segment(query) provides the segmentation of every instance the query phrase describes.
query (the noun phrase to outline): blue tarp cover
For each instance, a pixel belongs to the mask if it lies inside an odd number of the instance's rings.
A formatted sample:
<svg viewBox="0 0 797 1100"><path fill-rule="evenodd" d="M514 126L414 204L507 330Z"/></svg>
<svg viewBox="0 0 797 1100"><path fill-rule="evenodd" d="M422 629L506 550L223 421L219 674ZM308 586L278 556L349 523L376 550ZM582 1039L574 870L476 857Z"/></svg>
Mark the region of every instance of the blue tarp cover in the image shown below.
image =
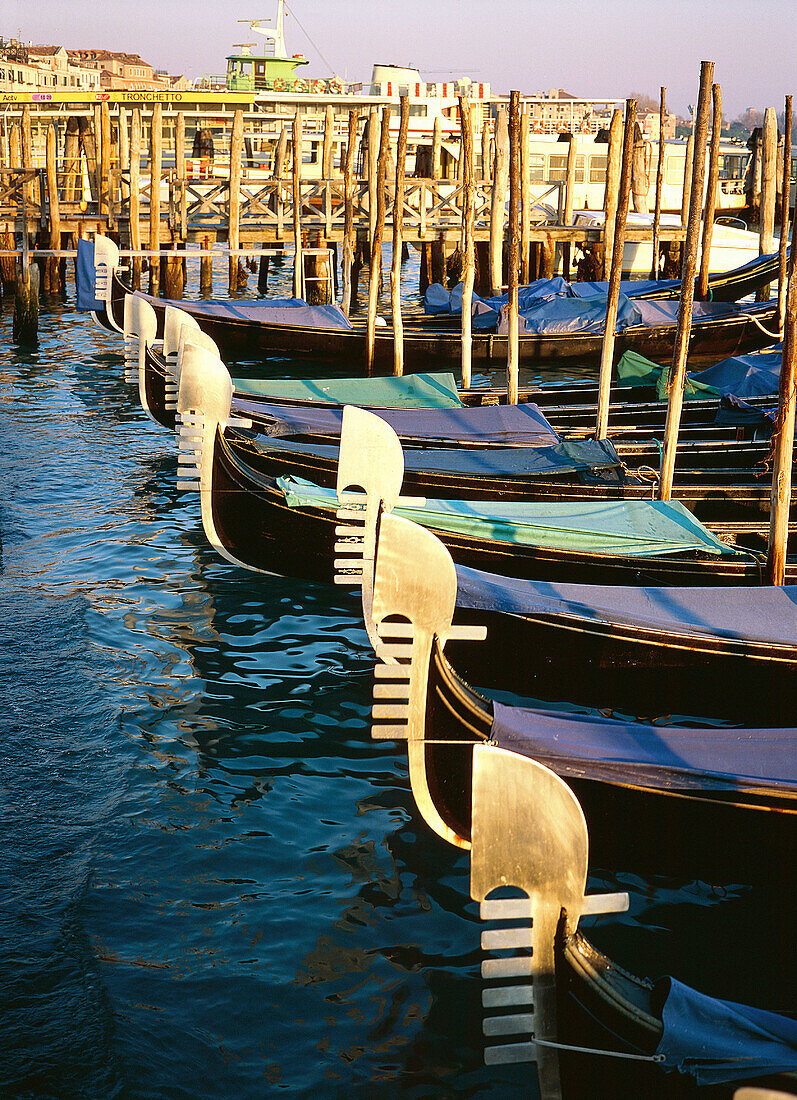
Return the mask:
<svg viewBox="0 0 797 1100"><path fill-rule="evenodd" d="M538 335L588 332L599 333L604 331L607 301L605 294L588 298L562 297L534 300L519 306L518 330L521 335ZM641 305L649 303L635 303L621 293L618 299L616 331L621 332L628 328L642 323ZM502 306L496 334L503 335L508 333L507 306Z"/></svg>
<svg viewBox="0 0 797 1100"><path fill-rule="evenodd" d="M730 357L704 370L687 374L684 391L685 399L704 399L712 396L731 395L741 398L777 395L782 358L782 343L760 351ZM623 354L617 365L617 386L655 386L660 399L666 399L669 367L663 367L632 351ZM660 303L645 303L652 306Z"/></svg>
<svg viewBox="0 0 797 1100"><path fill-rule="evenodd" d="M656 1052L665 1056L665 1065L693 1076L699 1085L722 1084L744 1079L797 1071L797 1021L774 1013L708 997L668 976L659 981L654 995L666 995L662 1015L664 1031Z"/></svg>
<svg viewBox="0 0 797 1100"><path fill-rule="evenodd" d="M352 326L340 307L334 304L312 306L300 299L274 299L258 302L211 300L200 302L172 301L141 294L150 304L173 305L198 318L204 317L216 319L241 321L326 330L350 330Z"/></svg>
<svg viewBox="0 0 797 1100"><path fill-rule="evenodd" d="M737 790L761 794L797 796L797 728L742 729L659 726L590 715L495 704L491 735L499 747L519 752L542 763L563 776L642 786L660 790Z"/></svg>
<svg viewBox="0 0 797 1100"><path fill-rule="evenodd" d="M77 248L76 271L76 309L83 312L98 311L103 311L105 307L104 302L96 298L95 285L94 242L79 237Z"/></svg>
<svg viewBox="0 0 797 1100"><path fill-rule="evenodd" d="M797 586L734 587L726 589L666 587L627 587L558 583L509 578L457 565L458 587L457 604L464 607L515 614L562 614L593 622L615 623L651 630L723 638L742 639L797 648Z"/></svg>
<svg viewBox="0 0 797 1100"><path fill-rule="evenodd" d="M435 447L431 450L409 447L405 450L404 461L406 471L426 471L432 466L437 473L484 478L519 479L549 476L557 477L570 473L615 470L620 466L620 461L612 444L607 440L585 440L581 441L563 441L553 447L517 447L497 448ZM315 442L303 443L292 439L270 438L261 435L248 441L249 446L274 456L320 457L338 462L338 445Z"/></svg>
<svg viewBox="0 0 797 1100"><path fill-rule="evenodd" d="M559 437L537 406L530 402L514 406L506 405L444 409L414 409L380 410L380 417L387 422L402 439L441 441L450 443L522 445L536 447L550 447L560 443ZM269 436L314 434L340 436L344 411L339 408L316 408L270 405L264 402L253 403L237 402L236 409L255 418Z"/></svg>
<svg viewBox="0 0 797 1100"><path fill-rule="evenodd" d="M239 378L233 380L236 393L242 397L252 394L284 401L313 402L335 405L354 404L362 407L451 408L462 407L454 377L450 372L435 372L395 377L308 379L288 379L282 380Z"/></svg>

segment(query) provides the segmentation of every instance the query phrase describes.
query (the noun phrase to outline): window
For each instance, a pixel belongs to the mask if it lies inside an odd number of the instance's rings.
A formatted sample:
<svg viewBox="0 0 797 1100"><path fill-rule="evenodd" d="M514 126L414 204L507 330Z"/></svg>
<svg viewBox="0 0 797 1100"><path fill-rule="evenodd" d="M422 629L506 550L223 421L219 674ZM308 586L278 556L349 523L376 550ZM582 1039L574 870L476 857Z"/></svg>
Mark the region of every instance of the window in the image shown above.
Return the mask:
<svg viewBox="0 0 797 1100"><path fill-rule="evenodd" d="M562 155L558 154L551 154L549 160L549 178L549 182L566 181L567 173L567 154ZM585 178L585 156L582 154L577 154L574 176L574 182L583 183Z"/></svg>
<svg viewBox="0 0 797 1100"><path fill-rule="evenodd" d="M530 154L529 159L529 179L533 182L544 182L545 178L545 154Z"/></svg>
<svg viewBox="0 0 797 1100"><path fill-rule="evenodd" d="M410 104L409 111L410 116L415 117L427 117L427 104Z"/></svg>
<svg viewBox="0 0 797 1100"><path fill-rule="evenodd" d="M743 163L746 156L729 154L719 156L718 169L718 179L739 179L743 177Z"/></svg>
<svg viewBox="0 0 797 1100"><path fill-rule="evenodd" d="M589 163L589 183L605 183L607 166L607 155L591 155Z"/></svg>
<svg viewBox="0 0 797 1100"><path fill-rule="evenodd" d="M666 158L665 167L665 182L668 184L682 186L684 181L684 160L679 157L671 156Z"/></svg>

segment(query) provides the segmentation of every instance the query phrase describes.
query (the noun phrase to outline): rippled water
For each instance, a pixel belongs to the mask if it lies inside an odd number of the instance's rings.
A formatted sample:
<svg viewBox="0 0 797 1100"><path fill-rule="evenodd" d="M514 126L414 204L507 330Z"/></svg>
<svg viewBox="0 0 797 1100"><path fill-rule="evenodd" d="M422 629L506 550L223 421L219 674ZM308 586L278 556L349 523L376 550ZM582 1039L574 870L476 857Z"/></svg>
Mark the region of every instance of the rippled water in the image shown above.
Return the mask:
<svg viewBox="0 0 797 1100"><path fill-rule="evenodd" d="M532 1096L530 1068L485 1069L480 1035L479 922L468 896L468 860L434 839L413 813L402 747L369 740L370 655L355 600L335 588L249 574L220 561L203 541L195 498L177 492L174 441L147 421L122 378L121 341L72 311L72 288L65 303L43 303L38 350L18 353L10 343L11 303L6 300L0 322L2 604L0 662L3 708L2 826L0 939L0 1095L12 1097L260 1097L285 1093L310 1096ZM631 913L603 920L594 937L628 965L652 975L667 969L713 993L754 997L766 951L755 941L762 901L744 884L643 880L614 867L595 882L632 891Z"/></svg>

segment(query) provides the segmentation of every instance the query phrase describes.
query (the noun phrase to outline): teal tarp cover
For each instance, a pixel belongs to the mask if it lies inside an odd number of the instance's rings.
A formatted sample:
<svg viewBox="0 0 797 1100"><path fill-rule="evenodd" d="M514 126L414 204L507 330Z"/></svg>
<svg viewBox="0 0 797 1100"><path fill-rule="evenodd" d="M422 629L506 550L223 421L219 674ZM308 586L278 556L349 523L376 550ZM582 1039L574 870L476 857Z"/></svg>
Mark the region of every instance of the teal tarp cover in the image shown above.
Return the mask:
<svg viewBox="0 0 797 1100"><path fill-rule="evenodd" d="M624 501L618 502L564 502L558 503L427 500L424 506L395 508L395 513L428 528L514 544L589 553L628 556L655 556L693 551L722 555L738 553L714 537L687 509L677 502ZM322 488L300 479L280 478L278 483L290 507L312 506L333 510L338 503L334 490Z"/></svg>
<svg viewBox="0 0 797 1100"><path fill-rule="evenodd" d="M429 408L453 408L462 406L453 374L449 372L412 374L398 378L355 378L270 380L266 379L234 379L235 392L243 396L250 394L278 399L282 401L311 402L339 405L351 404L362 407Z"/></svg>

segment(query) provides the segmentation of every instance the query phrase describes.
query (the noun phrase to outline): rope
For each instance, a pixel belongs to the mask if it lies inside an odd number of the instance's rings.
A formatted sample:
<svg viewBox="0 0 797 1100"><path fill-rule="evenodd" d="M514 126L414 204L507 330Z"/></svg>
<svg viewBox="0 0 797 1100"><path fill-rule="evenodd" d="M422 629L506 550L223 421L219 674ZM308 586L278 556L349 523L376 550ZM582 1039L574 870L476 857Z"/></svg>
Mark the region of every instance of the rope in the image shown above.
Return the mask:
<svg viewBox="0 0 797 1100"><path fill-rule="evenodd" d="M783 338L783 330L773 333L766 329L763 325L755 316L747 314L739 314L739 317L752 321L762 332L774 341L777 341Z"/></svg>
<svg viewBox="0 0 797 1100"><path fill-rule="evenodd" d="M553 1041L534 1038L533 1042L538 1045L555 1049L588 1054L661 1064L666 1060L664 1054L643 1055L578 1046L560 1043Z"/></svg>

